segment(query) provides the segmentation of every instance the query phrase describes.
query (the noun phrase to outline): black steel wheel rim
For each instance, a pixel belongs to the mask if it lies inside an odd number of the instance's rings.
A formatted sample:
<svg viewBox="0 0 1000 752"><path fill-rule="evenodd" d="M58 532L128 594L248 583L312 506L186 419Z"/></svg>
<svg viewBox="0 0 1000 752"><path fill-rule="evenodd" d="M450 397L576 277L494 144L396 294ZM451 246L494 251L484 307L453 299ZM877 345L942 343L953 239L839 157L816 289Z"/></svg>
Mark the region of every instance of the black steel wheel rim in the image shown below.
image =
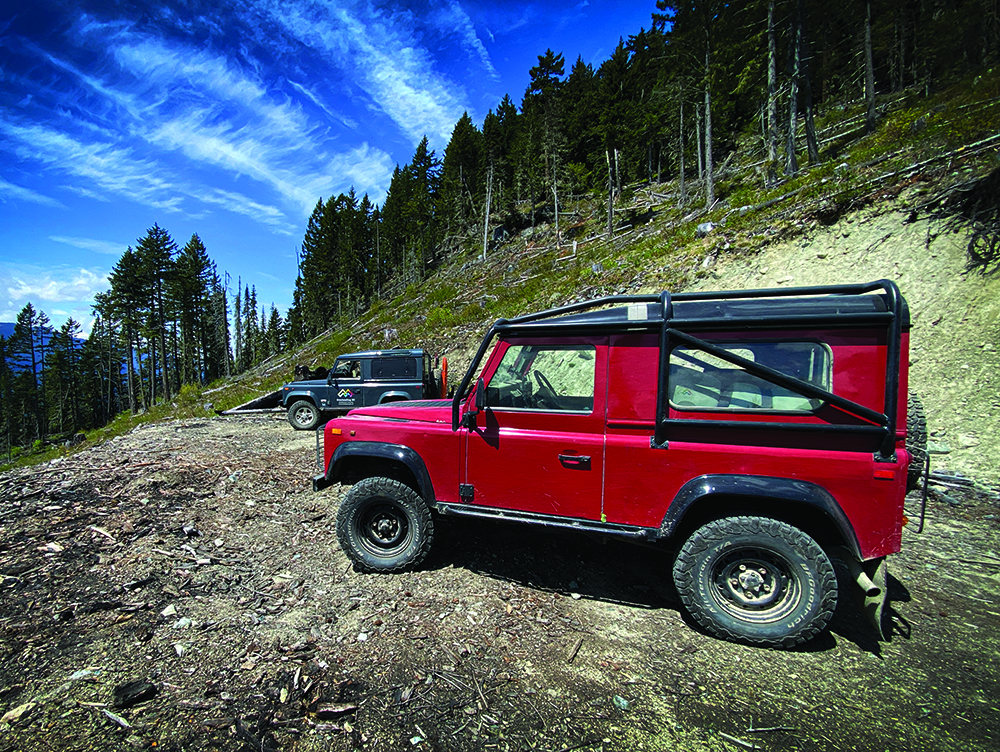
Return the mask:
<svg viewBox="0 0 1000 752"><path fill-rule="evenodd" d="M711 590L714 600L723 611L740 620L761 623L768 623L784 619L798 608L802 598L802 587L797 578L791 574L791 567L785 558L773 551L761 548L742 548L729 551L718 557L711 568Z"/></svg>
<svg viewBox="0 0 1000 752"><path fill-rule="evenodd" d="M356 528L362 543L367 550L378 556L389 556L404 550L408 545L412 536L409 518L399 505L386 501L378 501L368 506L359 517Z"/></svg>

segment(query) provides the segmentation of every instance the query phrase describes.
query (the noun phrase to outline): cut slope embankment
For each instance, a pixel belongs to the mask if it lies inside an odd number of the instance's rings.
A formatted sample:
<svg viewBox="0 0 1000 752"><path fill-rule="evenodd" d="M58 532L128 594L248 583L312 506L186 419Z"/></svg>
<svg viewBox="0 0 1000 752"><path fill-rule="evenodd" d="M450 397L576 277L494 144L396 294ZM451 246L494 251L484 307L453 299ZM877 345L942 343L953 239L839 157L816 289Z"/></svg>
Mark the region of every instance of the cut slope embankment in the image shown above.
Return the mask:
<svg viewBox="0 0 1000 752"><path fill-rule="evenodd" d="M829 226L814 224L802 236L775 244L752 256L721 258L695 287L703 290L860 283L886 278L897 282L911 310L910 387L924 403L932 446L944 452L933 456L932 469L959 472L990 486L1000 486L1000 278L966 271L966 234L947 231L940 221L909 221L910 210L884 205L850 215Z"/></svg>

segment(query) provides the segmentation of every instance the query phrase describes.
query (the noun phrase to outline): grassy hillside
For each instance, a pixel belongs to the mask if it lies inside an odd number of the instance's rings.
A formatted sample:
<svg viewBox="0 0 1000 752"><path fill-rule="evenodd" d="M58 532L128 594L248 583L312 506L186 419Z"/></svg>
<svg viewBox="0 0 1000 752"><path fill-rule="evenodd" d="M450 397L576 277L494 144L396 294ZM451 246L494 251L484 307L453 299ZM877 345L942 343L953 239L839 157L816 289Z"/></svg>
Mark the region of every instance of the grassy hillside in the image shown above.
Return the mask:
<svg viewBox="0 0 1000 752"><path fill-rule="evenodd" d="M376 304L356 320L347 320L297 351L270 360L257 369L198 393L189 389L174 406L155 411L155 417L177 410L189 414L235 406L290 379L295 363L329 364L339 352L372 348L421 346L449 359L452 384L461 377L484 331L494 320L600 295L707 287L761 286L868 281L885 276L900 281L920 278L922 263L938 254L948 265L933 272L934 284L904 290L916 315L914 378L927 400L933 432L939 408L955 409L935 385L933 346L918 334L927 317L923 313L938 284L956 306L971 307L962 322L971 346L997 348L996 281L990 270L966 270L967 223L948 224L949 208L957 195L983 195L997 207L988 187L999 169L1000 75L990 72L927 98L914 90L881 101L878 131L866 136L861 102L831 109L820 118L821 161L774 185L764 186L764 155L759 134L745 134L740 149L723 160L717 176L715 205L704 206L703 185L689 174L683 201L677 180L629 187L615 206L615 232L607 236L607 205L602 197L576 196L561 206L558 238L554 224L531 227L481 256L481 249L454 256L430 278ZM846 229L880 215L893 215L875 249L871 235ZM796 262L806 265L801 274L764 273L763 252L779 254L782 268ZM950 394L966 389L965 373L949 374ZM138 419L124 416L102 434L120 432ZM946 252L932 248L931 238L954 236ZM984 461L962 466L997 480ZM939 438L949 439L962 433L950 423ZM991 412L974 400L969 410ZM481 228L469 228L469 238L481 237ZM705 222L713 225L706 235L697 230ZM982 446L967 436L967 450ZM978 306L986 306L982 318L974 315Z"/></svg>

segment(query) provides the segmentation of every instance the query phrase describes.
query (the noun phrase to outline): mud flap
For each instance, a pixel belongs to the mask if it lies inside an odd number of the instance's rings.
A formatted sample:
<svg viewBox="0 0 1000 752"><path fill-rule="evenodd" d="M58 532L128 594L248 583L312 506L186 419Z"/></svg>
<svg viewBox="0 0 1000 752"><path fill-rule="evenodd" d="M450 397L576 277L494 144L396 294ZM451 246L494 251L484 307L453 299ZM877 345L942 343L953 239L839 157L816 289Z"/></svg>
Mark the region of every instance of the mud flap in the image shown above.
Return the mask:
<svg viewBox="0 0 1000 752"><path fill-rule="evenodd" d="M887 602L888 580L888 569L885 557L861 563L861 567L874 585L877 590L865 591L859 587L856 591L861 610L868 622L873 626L881 641L887 641L891 632L891 624L886 624L885 607Z"/></svg>

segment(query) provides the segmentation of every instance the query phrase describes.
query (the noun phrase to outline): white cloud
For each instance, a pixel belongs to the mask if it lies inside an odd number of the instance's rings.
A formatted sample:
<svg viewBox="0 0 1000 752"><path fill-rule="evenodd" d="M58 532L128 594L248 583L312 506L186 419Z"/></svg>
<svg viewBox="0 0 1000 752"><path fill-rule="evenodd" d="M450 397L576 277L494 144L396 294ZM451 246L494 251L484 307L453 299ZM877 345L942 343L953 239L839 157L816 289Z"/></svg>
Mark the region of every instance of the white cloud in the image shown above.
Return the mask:
<svg viewBox="0 0 1000 752"><path fill-rule="evenodd" d="M497 83L501 80L499 75L492 63L488 51L476 31L472 19L457 0L451 0L438 22L443 30L457 32L464 46L478 58L489 76ZM492 41L492 34L488 31Z"/></svg>
<svg viewBox="0 0 1000 752"><path fill-rule="evenodd" d="M284 235L292 235L297 233L299 228L289 222L285 214L278 208L261 204L241 194L217 189L211 192L200 194L196 196L202 202L220 206L230 211L247 216L261 223L272 226L277 233Z"/></svg>
<svg viewBox="0 0 1000 752"><path fill-rule="evenodd" d="M286 2L278 0L266 8L284 27L304 44L323 55L332 67L348 71L351 78L396 125L416 144L425 134L441 143L447 142L455 122L468 107L464 105L464 93L460 86L437 73L434 58L408 30L414 25L406 12L398 12L392 17L383 16L373 7L360 5L349 7L313 2Z"/></svg>
<svg viewBox="0 0 1000 752"><path fill-rule="evenodd" d="M55 208L66 208L62 203L55 199L28 188L10 183L2 178L0 178L0 201L5 202L9 199L16 201L25 201Z"/></svg>
<svg viewBox="0 0 1000 752"><path fill-rule="evenodd" d="M105 194L109 193L167 210L176 210L181 198L168 180L156 176L165 174L164 168L154 160L134 157L132 150L101 142L85 143L66 133L54 130L43 125L22 125L0 119L0 130L16 142L14 149L22 159L42 162L52 168L85 180Z"/></svg>
<svg viewBox="0 0 1000 752"><path fill-rule="evenodd" d="M35 274L27 275L22 273L10 277L7 287L1 293L12 302L31 302L36 303L82 301L92 302L96 293L109 288L108 273L83 269L65 269L63 270L38 270Z"/></svg>
<svg viewBox="0 0 1000 752"><path fill-rule="evenodd" d="M121 256L125 251L128 244L92 239L61 236L49 236L50 240L82 249L110 255Z"/></svg>
<svg viewBox="0 0 1000 752"><path fill-rule="evenodd" d="M356 121L342 114L338 114L329 108L316 94L306 87L294 81L290 80L287 82L297 91L311 101L332 119L338 121L346 127L352 130L358 129L359 125Z"/></svg>
<svg viewBox="0 0 1000 752"><path fill-rule="evenodd" d="M347 177L358 193L368 193L370 199L377 204L383 201L395 164L388 153L371 146L366 142L349 152L337 155L331 161L328 169L330 174L342 179Z"/></svg>
<svg viewBox="0 0 1000 752"><path fill-rule="evenodd" d="M100 269L70 268L47 268L25 265L13 265L0 263L0 321L12 322L29 301L36 310L44 311L50 318L52 327L60 328L70 316L83 326L84 336L89 333L93 322L91 307L97 293L109 289L108 272Z"/></svg>

